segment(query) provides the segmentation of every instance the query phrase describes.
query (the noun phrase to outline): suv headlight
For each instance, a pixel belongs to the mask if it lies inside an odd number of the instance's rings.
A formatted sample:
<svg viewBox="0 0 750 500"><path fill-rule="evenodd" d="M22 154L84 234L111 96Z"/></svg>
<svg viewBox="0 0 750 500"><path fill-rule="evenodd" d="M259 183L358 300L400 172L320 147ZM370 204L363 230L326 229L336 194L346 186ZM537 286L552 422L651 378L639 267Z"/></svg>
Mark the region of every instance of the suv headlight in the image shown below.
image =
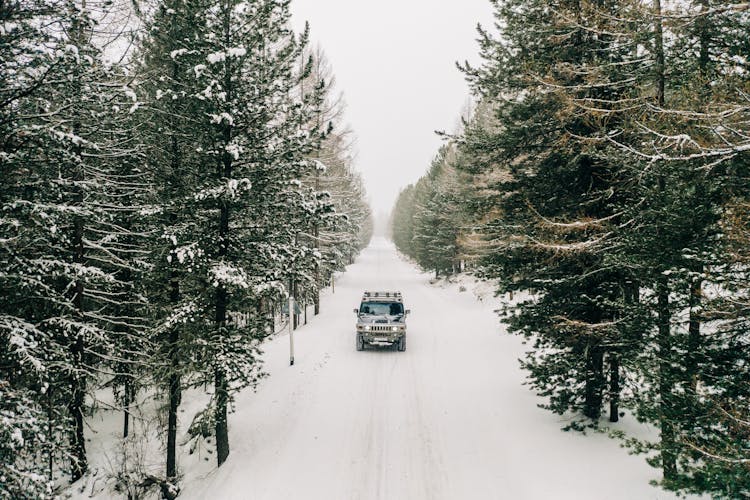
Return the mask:
<svg viewBox="0 0 750 500"><path fill-rule="evenodd" d="M371 330L371 326L370 325L366 325L365 324L364 329L368 331Z"/></svg>
<svg viewBox="0 0 750 500"><path fill-rule="evenodd" d="M391 326L391 330L394 332L397 332L399 328L397 326L393 326L392 328Z"/></svg>

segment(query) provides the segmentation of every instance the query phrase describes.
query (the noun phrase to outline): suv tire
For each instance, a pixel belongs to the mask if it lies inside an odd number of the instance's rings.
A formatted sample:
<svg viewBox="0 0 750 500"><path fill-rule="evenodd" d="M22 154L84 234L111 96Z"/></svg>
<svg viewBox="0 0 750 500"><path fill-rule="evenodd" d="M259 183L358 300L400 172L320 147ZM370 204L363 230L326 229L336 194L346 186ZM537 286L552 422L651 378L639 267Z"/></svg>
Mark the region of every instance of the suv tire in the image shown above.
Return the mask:
<svg viewBox="0 0 750 500"><path fill-rule="evenodd" d="M402 352L406 350L406 335L403 335L400 339L397 345L398 347L398 351L400 351Z"/></svg>
<svg viewBox="0 0 750 500"><path fill-rule="evenodd" d="M356 337L356 351L360 351L364 350L364 340L361 333L360 335L359 332Z"/></svg>

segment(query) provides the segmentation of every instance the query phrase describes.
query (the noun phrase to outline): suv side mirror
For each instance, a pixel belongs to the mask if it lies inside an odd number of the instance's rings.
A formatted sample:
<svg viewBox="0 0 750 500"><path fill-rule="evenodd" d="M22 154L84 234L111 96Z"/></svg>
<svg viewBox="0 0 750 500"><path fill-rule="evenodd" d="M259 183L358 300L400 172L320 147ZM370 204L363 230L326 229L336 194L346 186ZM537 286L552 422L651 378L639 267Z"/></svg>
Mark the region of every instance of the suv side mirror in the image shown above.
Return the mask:
<svg viewBox="0 0 750 500"><path fill-rule="evenodd" d="M359 309L355 308L354 310L353 308L353 312L356 314L360 313L359 312Z"/></svg>
<svg viewBox="0 0 750 500"><path fill-rule="evenodd" d="M411 312L412 311L408 309L406 310L405 311L405 315L409 315Z"/></svg>

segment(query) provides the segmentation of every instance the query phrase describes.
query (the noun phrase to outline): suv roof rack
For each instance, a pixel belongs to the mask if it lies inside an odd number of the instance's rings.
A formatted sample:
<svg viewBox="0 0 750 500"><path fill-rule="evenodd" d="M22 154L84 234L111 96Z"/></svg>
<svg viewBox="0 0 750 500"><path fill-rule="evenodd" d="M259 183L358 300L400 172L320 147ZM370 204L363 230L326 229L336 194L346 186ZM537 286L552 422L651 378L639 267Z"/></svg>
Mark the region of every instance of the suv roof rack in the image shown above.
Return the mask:
<svg viewBox="0 0 750 500"><path fill-rule="evenodd" d="M402 300L402 293L397 291L364 291L364 298L369 299L375 298L376 299L380 299L384 298L393 299L400 301Z"/></svg>

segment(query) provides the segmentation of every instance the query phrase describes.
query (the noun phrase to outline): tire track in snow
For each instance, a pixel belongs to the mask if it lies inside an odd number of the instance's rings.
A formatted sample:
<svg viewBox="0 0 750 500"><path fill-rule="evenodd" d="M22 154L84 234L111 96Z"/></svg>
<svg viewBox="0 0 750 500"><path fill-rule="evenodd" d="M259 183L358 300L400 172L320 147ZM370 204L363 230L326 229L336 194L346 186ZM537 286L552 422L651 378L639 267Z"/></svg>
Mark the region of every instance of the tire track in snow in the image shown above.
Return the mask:
<svg viewBox="0 0 750 500"><path fill-rule="evenodd" d="M263 381L256 395L249 391L238 396L236 413L230 416L231 455L223 467L204 478L193 477L186 480L181 498L272 500L370 500L535 499L545 498L585 500L666 499L675 497L647 485L654 474L640 457L632 457L605 436L581 436L561 432L559 418L535 407L539 401L523 385L517 359L524 349L517 338L504 335L490 304L478 304L472 296L428 285L429 277L398 257L391 244L377 238L336 284L336 292L324 294L321 314L295 333L296 365L288 367L288 337L273 339L264 350L270 378ZM400 289L413 314L409 319L409 340L406 353L379 349L355 351L353 310L365 289Z"/></svg>

